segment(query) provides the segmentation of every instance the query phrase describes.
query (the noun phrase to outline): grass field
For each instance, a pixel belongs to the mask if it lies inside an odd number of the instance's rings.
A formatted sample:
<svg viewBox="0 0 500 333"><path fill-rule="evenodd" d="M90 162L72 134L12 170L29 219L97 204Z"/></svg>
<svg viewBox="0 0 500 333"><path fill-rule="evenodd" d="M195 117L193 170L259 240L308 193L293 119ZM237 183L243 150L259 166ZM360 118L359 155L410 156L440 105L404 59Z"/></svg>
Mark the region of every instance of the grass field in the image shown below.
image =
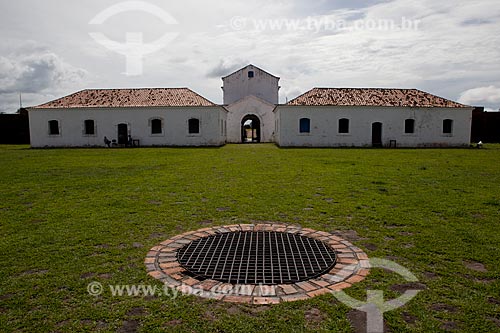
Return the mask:
<svg viewBox="0 0 500 333"><path fill-rule="evenodd" d="M500 332L500 145L487 145L486 149L414 150L312 149L279 149L272 145L230 145L219 149L156 149L32 150L25 146L0 146L0 331L43 332L123 331L221 332L320 331L350 332L355 315L331 295L320 296L310 301L258 307L210 301L193 296L115 297L108 291L97 297L88 294L87 285L94 280L107 285L162 285L146 275L143 261L149 249L165 239L180 233L215 225L272 221L289 223L324 231L339 231L373 258L388 258L406 267L418 277L422 291L404 307L385 314L386 326L393 332L411 331L434 332L450 330L469 332ZM382 269L373 269L367 279L346 290L349 295L362 301L367 289L383 290L386 300L401 295L405 279Z"/></svg>

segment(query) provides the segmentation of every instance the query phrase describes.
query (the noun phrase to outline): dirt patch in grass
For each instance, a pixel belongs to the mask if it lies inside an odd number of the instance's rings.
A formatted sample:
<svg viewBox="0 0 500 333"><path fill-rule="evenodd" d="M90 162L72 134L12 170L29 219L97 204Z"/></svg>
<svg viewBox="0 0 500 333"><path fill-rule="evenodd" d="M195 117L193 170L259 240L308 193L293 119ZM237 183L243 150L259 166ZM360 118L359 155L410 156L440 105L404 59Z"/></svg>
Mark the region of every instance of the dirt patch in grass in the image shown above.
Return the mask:
<svg viewBox="0 0 500 333"><path fill-rule="evenodd" d="M390 290L398 292L403 293L408 290L424 290L427 288L425 284L418 282L407 282L409 283L397 284L390 286Z"/></svg>
<svg viewBox="0 0 500 333"><path fill-rule="evenodd" d="M466 268L479 272L488 272L488 271L485 266L485 265L479 262L471 261L465 261L464 264Z"/></svg>
<svg viewBox="0 0 500 333"><path fill-rule="evenodd" d="M434 304L430 307L433 311L444 312L453 313L457 313L459 309L455 306L443 303L438 303Z"/></svg>
<svg viewBox="0 0 500 333"><path fill-rule="evenodd" d="M473 278L474 282L482 284L490 284L495 282L496 280L497 279L489 278Z"/></svg>
<svg viewBox="0 0 500 333"><path fill-rule="evenodd" d="M378 248L378 246L374 244L370 243L364 243L363 246L370 251L376 251Z"/></svg>
<svg viewBox="0 0 500 333"><path fill-rule="evenodd" d="M66 326L66 325L71 321L67 319L62 321L61 321L56 324L56 328L57 326L58 328Z"/></svg>
<svg viewBox="0 0 500 333"><path fill-rule="evenodd" d="M133 244L132 242L132 247L137 248L142 248L143 246L143 244L142 243L134 242Z"/></svg>
<svg viewBox="0 0 500 333"><path fill-rule="evenodd" d="M388 260L389 260L397 262L400 261L401 258L397 256L389 255L388 255L384 257Z"/></svg>
<svg viewBox="0 0 500 333"><path fill-rule="evenodd" d="M95 273L89 272L87 273L81 274L80 277L82 279L86 279L93 278L95 275Z"/></svg>
<svg viewBox="0 0 500 333"><path fill-rule="evenodd" d="M165 326L168 327L174 327L182 324L184 322L180 319L173 319L175 320L171 320L165 323Z"/></svg>
<svg viewBox="0 0 500 333"><path fill-rule="evenodd" d="M325 319L325 315L317 308L312 307L314 308L307 309L304 314L305 315L306 325L310 328L318 328L324 320Z"/></svg>
<svg viewBox="0 0 500 333"><path fill-rule="evenodd" d="M213 322L217 320L217 317L215 313L209 310L208 310L204 312L203 317L204 319L208 321Z"/></svg>
<svg viewBox="0 0 500 333"><path fill-rule="evenodd" d="M258 316L262 313L268 311L270 308L270 306L246 306L242 308L245 312L247 314L254 317Z"/></svg>
<svg viewBox="0 0 500 333"><path fill-rule="evenodd" d="M366 240L367 238L360 237L357 232L358 231L352 230L336 230L338 231L333 231L332 233L341 237L349 241L355 241L362 240Z"/></svg>
<svg viewBox="0 0 500 333"><path fill-rule="evenodd" d="M28 270L20 274L23 275L33 275L44 274L48 272L50 270L44 269L31 269L33 270Z"/></svg>
<svg viewBox="0 0 500 333"><path fill-rule="evenodd" d="M98 329L102 330L107 328L108 326L108 324L104 321L97 321L96 324L95 328Z"/></svg>
<svg viewBox="0 0 500 333"><path fill-rule="evenodd" d="M93 321L89 319L82 319L84 320L80 320L80 325L85 326L89 326L93 324Z"/></svg>
<svg viewBox="0 0 500 333"><path fill-rule="evenodd" d="M134 333L138 332L139 325L139 321L137 320L126 320L128 321L124 321L121 328L116 332L120 333Z"/></svg>
<svg viewBox="0 0 500 333"><path fill-rule="evenodd" d="M225 309L226 313L230 315L240 315L242 312L239 306L235 305L233 305Z"/></svg>
<svg viewBox="0 0 500 333"><path fill-rule="evenodd" d="M142 307L133 307L135 308L131 308L127 313L127 316L134 317L141 317L145 315L145 309Z"/></svg>
<svg viewBox="0 0 500 333"><path fill-rule="evenodd" d="M423 273L423 274L426 279L433 280L439 277L438 276L436 273L427 271Z"/></svg>
<svg viewBox="0 0 500 333"><path fill-rule="evenodd" d="M367 331L367 318L366 313L361 311L355 310L351 310L347 315L347 317L350 322L353 329L354 333L366 333ZM391 332L390 330L387 326L385 322L384 323L384 332Z"/></svg>
<svg viewBox="0 0 500 333"><path fill-rule="evenodd" d="M403 226L397 225L385 225L385 228L390 229L394 229L403 228Z"/></svg>
<svg viewBox="0 0 500 333"><path fill-rule="evenodd" d="M447 322L443 322L442 326L441 324L441 329L445 331L455 331L459 329L459 325L455 322L451 321L445 321Z"/></svg>
<svg viewBox="0 0 500 333"><path fill-rule="evenodd" d="M493 297L488 297L488 302L492 304L500 305L500 300L496 299Z"/></svg>
<svg viewBox="0 0 500 333"><path fill-rule="evenodd" d="M98 277L98 278L103 279L110 279L112 278L112 274L110 273L101 273L103 274L99 274Z"/></svg>
<svg viewBox="0 0 500 333"><path fill-rule="evenodd" d="M213 221L211 220L204 220L197 222L201 225L209 225L213 224Z"/></svg>
<svg viewBox="0 0 500 333"><path fill-rule="evenodd" d="M414 324L418 319L419 318L407 312L403 312L402 315L403 320L407 323L410 324Z"/></svg>
<svg viewBox="0 0 500 333"><path fill-rule="evenodd" d="M149 239L155 239L162 238L166 238L167 236L166 234L162 233L154 232L156 233L153 233L149 235Z"/></svg>
<svg viewBox="0 0 500 333"><path fill-rule="evenodd" d="M500 327L500 319L492 317L487 318L492 322L498 327Z"/></svg>

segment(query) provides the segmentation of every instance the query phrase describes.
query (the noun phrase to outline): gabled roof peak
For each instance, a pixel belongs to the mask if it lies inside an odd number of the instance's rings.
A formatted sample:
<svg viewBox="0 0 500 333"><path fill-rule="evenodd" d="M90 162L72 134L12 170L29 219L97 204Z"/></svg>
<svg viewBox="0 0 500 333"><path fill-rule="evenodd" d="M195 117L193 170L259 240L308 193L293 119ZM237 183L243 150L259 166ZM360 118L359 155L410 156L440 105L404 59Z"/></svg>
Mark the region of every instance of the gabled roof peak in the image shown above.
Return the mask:
<svg viewBox="0 0 500 333"><path fill-rule="evenodd" d="M175 107L198 106L215 106L215 104L188 88L129 88L127 89L86 89L41 105L34 107L34 109L74 108L95 108L118 107Z"/></svg>
<svg viewBox="0 0 500 333"><path fill-rule="evenodd" d="M285 105L298 106L374 106L399 107L433 107L456 108L464 108L468 106L416 89L377 88L314 88L309 91L290 101Z"/></svg>
<svg viewBox="0 0 500 333"><path fill-rule="evenodd" d="M243 71L249 68L250 67L254 69L258 70L271 76L277 79L280 79L280 77L278 77L264 70L259 67L252 64L250 64L246 66L237 70L230 74L226 76L222 77L222 81L223 80L236 74L241 71Z"/></svg>

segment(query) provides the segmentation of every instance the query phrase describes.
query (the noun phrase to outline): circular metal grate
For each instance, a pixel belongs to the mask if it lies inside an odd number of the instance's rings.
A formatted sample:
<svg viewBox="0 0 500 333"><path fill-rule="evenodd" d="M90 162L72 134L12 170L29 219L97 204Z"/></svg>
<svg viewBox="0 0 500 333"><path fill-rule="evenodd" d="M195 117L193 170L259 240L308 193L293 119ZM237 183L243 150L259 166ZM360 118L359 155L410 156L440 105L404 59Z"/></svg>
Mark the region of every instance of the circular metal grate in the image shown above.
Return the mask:
<svg viewBox="0 0 500 333"><path fill-rule="evenodd" d="M195 240L178 250L177 259L182 266L186 269L188 274L201 280L210 279L235 284L287 284L294 283L315 278L328 272L336 264L336 254L334 250L319 240L301 235L283 232L265 231L240 231L219 234Z"/></svg>

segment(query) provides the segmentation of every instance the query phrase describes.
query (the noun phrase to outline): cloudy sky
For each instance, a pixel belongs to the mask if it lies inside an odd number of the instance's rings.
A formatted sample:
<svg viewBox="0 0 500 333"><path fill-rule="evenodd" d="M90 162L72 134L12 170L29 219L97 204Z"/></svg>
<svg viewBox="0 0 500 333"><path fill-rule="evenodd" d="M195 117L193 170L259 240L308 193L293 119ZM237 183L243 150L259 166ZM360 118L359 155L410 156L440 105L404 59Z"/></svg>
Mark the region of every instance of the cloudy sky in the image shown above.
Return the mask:
<svg viewBox="0 0 500 333"><path fill-rule="evenodd" d="M15 112L19 105L19 92L23 97L23 106L36 105L87 88L172 87L189 87L216 103L222 103L221 77L250 63L281 77L281 103L315 87L379 87L416 88L467 104L484 106L492 111L500 109L500 2L496 0L400 0L318 1L298 0L284 1L262 0L247 1L197 0L169 1L150 0L142 2L111 0L66 1L58 0L15 0L0 3L0 112Z"/></svg>

